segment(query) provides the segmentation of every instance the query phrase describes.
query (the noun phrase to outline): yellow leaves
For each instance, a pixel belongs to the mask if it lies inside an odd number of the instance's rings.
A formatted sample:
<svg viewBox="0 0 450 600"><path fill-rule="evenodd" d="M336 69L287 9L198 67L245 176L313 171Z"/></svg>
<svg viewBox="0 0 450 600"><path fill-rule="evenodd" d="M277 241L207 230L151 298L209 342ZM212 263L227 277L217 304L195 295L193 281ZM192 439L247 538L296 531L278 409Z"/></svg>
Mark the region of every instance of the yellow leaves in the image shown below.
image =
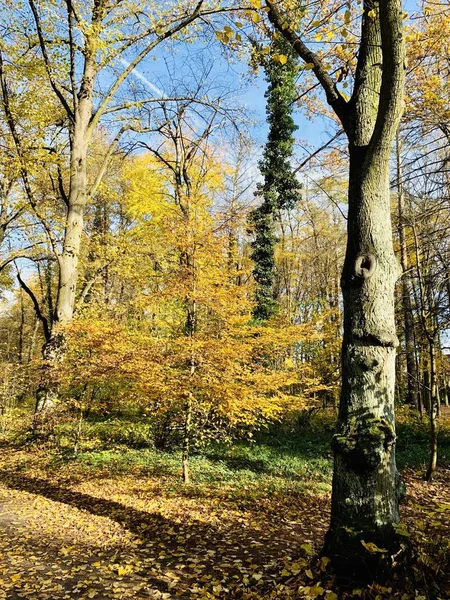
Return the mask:
<svg viewBox="0 0 450 600"><path fill-rule="evenodd" d="M371 9L371 10L367 12L367 15L370 19L375 20L377 17L376 11L373 9Z"/></svg>
<svg viewBox="0 0 450 600"><path fill-rule="evenodd" d="M366 542L363 540L361 540L361 543L366 550L371 553L387 553L388 551L387 549L379 548L375 543L371 542Z"/></svg>
<svg viewBox="0 0 450 600"><path fill-rule="evenodd" d="M314 585L316 586L311 586L305 590L307 594L310 598L316 598L322 594L323 594L324 590L323 586L318 585Z"/></svg>
<svg viewBox="0 0 450 600"><path fill-rule="evenodd" d="M241 38L240 34L235 34L231 27L227 25L225 25L223 30L221 31L216 31L215 34L217 39L222 42L228 44L235 36L237 41L241 41L242 38Z"/></svg>
<svg viewBox="0 0 450 600"><path fill-rule="evenodd" d="M279 62L281 65L285 65L286 64L288 59L286 55L280 54L273 54L273 56L272 57L275 62Z"/></svg>
<svg viewBox="0 0 450 600"><path fill-rule="evenodd" d="M10 576L10 578L13 583L17 582L21 578L21 574L14 574Z"/></svg>
<svg viewBox="0 0 450 600"><path fill-rule="evenodd" d="M300 547L303 549L308 556L314 556L314 551L311 545L312 544L302 544Z"/></svg>
<svg viewBox="0 0 450 600"><path fill-rule="evenodd" d="M125 185L125 193L123 200L128 211L133 218L139 217L145 215L152 215L153 218L160 218L167 212L166 191L167 180L161 168L161 164L156 161L149 153L135 157L132 161L124 161L123 174Z"/></svg>
<svg viewBox="0 0 450 600"><path fill-rule="evenodd" d="M131 574L133 571L133 565L129 564L124 564L126 565L114 565L114 569L117 573L118 576L121 577Z"/></svg>

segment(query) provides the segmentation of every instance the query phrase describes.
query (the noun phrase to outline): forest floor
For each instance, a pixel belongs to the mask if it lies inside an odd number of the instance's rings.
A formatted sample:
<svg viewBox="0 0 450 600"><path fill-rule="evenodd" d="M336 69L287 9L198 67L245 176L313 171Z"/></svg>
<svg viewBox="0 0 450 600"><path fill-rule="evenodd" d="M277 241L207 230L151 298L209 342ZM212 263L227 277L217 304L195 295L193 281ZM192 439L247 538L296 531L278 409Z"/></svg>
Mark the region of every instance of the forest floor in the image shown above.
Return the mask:
<svg viewBox="0 0 450 600"><path fill-rule="evenodd" d="M0 451L0 600L127 599L139 600L173 598L204 600L208 599L323 598L336 600L324 561L313 559L322 543L329 515L331 461L327 445L330 436L314 433L303 437L301 446L274 448L240 445L192 458L193 484L180 484L176 454L121 448L83 452L75 459L55 448L39 446L15 447L5 444ZM408 494L401 518L413 541L416 562L415 579L397 595L398 584L364 590L363 597L382 600L396 597L406 599L450 598L450 545L450 438L444 437L443 462L432 483L424 483L420 455L421 439L407 431L399 442L402 467ZM342 597L361 597L358 590Z"/></svg>

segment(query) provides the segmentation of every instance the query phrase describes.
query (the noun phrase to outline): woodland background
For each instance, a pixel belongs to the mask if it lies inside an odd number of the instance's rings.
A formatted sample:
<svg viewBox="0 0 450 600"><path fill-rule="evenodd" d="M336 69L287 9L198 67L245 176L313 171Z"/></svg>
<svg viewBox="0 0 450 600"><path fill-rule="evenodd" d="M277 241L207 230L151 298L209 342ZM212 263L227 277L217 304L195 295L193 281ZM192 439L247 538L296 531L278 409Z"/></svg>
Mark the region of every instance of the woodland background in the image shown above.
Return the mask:
<svg viewBox="0 0 450 600"><path fill-rule="evenodd" d="M342 320L340 281L346 238L347 151L339 127L314 83L308 65L295 68L277 37L269 41L256 13L257 1L229 15L224 4L177 32L176 23L189 13L190 2L154 4L146 11L132 2L122 3L104 31L90 25L89 6L58 2L37 3L41 22L29 7L3 1L0 76L0 278L2 298L0 317L0 409L2 533L5 560L0 567L1 598L228 598L315 597L337 598L323 562L310 563L326 526L332 464L330 445L339 398ZM392 159L391 199L396 251L404 273L397 289L397 353L398 459L410 488L404 528L415 544L418 563L413 589L400 588L399 597L445 598L449 590L450 341L449 203L450 117L450 10L445 3L423 2L405 16L408 57L406 106ZM311 4L306 31L345 90L351 78L358 18L356 7L330 1ZM293 201L271 205L270 222L262 207L267 206L274 148L274 100L267 91L267 121L259 134L247 91L264 78L291 77L280 150L287 160L281 175L291 177ZM68 243L68 213L80 224L78 203L71 198L77 134L68 121L83 103L78 55L100 67L92 84L92 116L84 132L86 177L79 249ZM377 586L347 591L345 597L391 598L398 590ZM430 442L438 464L433 483L424 484L421 477L430 458ZM317 129L316 144L302 141L302 122ZM63 282L70 260L77 287ZM263 148L254 138L270 136ZM61 299L71 286L73 299Z"/></svg>

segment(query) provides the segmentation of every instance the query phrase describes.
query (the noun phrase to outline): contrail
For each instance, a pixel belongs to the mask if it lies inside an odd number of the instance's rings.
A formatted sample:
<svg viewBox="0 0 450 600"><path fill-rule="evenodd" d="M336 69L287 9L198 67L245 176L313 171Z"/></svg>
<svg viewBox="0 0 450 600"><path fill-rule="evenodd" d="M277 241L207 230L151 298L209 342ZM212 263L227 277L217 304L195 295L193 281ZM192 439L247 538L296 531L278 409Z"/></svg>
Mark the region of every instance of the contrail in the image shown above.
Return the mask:
<svg viewBox="0 0 450 600"><path fill-rule="evenodd" d="M163 91L150 81L135 67L132 72L136 77L145 83L146 83L148 87L160 97L163 97L164 95ZM125 67L129 67L130 63L124 59L123 58L119 58L119 60Z"/></svg>

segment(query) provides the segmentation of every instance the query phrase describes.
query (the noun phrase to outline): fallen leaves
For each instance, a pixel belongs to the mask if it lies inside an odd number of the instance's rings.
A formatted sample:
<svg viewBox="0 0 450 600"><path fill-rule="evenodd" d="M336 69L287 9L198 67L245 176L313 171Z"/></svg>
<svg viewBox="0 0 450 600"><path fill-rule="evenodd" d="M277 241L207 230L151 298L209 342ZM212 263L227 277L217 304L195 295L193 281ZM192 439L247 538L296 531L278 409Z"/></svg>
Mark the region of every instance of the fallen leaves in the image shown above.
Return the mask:
<svg viewBox="0 0 450 600"><path fill-rule="evenodd" d="M0 469L0 600L87 600L166 600L180 598L184 600L267 600L303 599L338 600L329 575L328 557L315 558L328 520L328 495L295 492L258 494L248 486L248 493L236 495L230 487L176 486L173 481L166 484L156 477L141 478L135 473L113 477L108 471L96 478L80 477L73 465L68 470L63 464L43 469L42 457L4 454ZM421 541L420 565L435 577L439 576L433 554L425 552L431 533L448 545L449 531L448 514L450 503L448 480L426 484L409 471L406 475L409 493L403 528ZM375 586L366 597L363 590L352 590L353 597L385 599L402 597ZM379 552L384 550L364 542L365 550Z"/></svg>
<svg viewBox="0 0 450 600"><path fill-rule="evenodd" d="M0 518L0 549L7 558L0 563L0 574L6 594L17 594L21 599L44 600L92 599L105 600L183 598L188 600L242 598L290 597L296 590L283 582L298 576L308 563L307 556L315 553L311 541L325 533L327 494L314 497L314 510L306 510L312 499L309 494L256 496L249 485L247 501L242 494L237 497L227 489L195 490L164 488L157 478L138 479L134 474L90 480L79 476L72 467L69 472L63 464L49 472L37 456L16 455L9 456L0 467L0 504L3 508Z"/></svg>

